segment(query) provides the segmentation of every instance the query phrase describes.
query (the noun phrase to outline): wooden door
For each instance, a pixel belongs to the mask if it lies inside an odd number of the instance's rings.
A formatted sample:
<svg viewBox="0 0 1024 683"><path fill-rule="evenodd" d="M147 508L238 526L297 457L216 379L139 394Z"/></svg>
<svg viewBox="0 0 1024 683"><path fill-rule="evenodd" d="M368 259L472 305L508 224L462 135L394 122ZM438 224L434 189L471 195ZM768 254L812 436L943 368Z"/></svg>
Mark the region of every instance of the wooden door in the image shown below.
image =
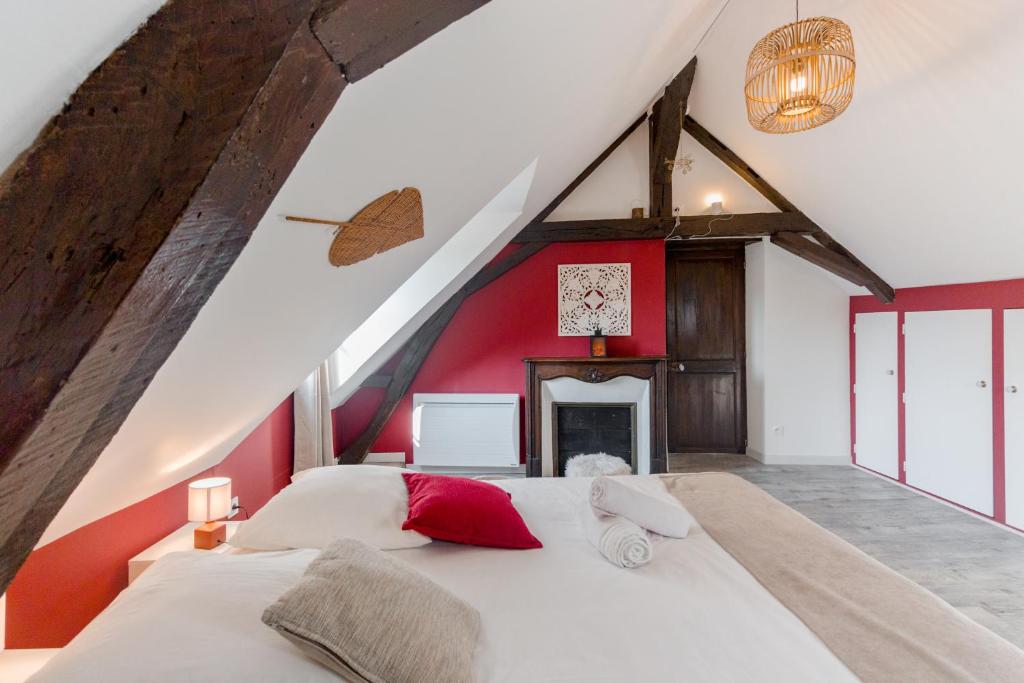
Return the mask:
<svg viewBox="0 0 1024 683"><path fill-rule="evenodd" d="M1009 309L1004 311L1004 414L1005 436L1005 483L1006 523L1024 531L1024 309Z"/></svg>
<svg viewBox="0 0 1024 683"><path fill-rule="evenodd" d="M898 379L897 375L898 355L898 314L894 312L858 313L855 318L854 332L855 346L855 379L854 388L855 410L855 438L854 456L857 464L895 479L899 479L898 456Z"/></svg>
<svg viewBox="0 0 1024 683"><path fill-rule="evenodd" d="M745 362L744 245L740 243L710 246L668 243L667 254L667 351L669 356L667 393L668 397L668 448L670 452L744 452L746 445L745 390Z"/></svg>
<svg viewBox="0 0 1024 683"><path fill-rule="evenodd" d="M982 309L907 313L905 317L905 361L906 483L986 515L993 514L992 332L992 310Z"/></svg>

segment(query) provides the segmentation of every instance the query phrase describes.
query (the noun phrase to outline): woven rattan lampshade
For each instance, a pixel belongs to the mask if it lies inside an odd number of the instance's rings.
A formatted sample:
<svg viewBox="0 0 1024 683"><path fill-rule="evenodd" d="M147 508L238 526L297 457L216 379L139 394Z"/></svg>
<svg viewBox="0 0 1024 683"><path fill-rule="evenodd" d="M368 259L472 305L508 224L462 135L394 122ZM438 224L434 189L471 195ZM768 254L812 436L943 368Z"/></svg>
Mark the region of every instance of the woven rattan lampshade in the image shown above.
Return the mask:
<svg viewBox="0 0 1024 683"><path fill-rule="evenodd" d="M819 126L832 120L844 111L852 100L855 74L855 57L852 33L848 25L837 19L826 17L815 17L797 21L778 28L768 34L755 45L748 59L744 89L748 118L754 129L775 134L798 132Z"/></svg>

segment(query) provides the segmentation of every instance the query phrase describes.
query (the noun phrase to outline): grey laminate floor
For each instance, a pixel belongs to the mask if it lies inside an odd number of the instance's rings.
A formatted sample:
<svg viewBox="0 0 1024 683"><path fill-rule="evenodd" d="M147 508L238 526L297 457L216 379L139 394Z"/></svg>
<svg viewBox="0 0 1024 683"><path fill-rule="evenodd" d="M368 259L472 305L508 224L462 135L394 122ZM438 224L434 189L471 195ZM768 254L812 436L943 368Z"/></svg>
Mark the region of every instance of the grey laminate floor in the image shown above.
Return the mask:
<svg viewBox="0 0 1024 683"><path fill-rule="evenodd" d="M979 623L1024 649L1024 537L849 466L768 466L742 455L669 455L670 472L711 471L733 471L903 575L925 587Z"/></svg>

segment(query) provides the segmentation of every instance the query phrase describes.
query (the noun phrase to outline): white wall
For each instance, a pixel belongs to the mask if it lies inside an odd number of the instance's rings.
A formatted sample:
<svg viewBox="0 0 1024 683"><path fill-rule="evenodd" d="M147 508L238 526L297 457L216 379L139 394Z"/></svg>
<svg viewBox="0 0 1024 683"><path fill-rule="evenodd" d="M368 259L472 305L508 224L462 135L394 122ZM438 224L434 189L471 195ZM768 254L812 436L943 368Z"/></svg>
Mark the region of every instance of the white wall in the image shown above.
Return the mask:
<svg viewBox="0 0 1024 683"><path fill-rule="evenodd" d="M767 247L763 242L747 246L745 255L746 373L748 453L762 459L766 451L765 430L766 369L765 348L765 319L767 302L766 289L766 257Z"/></svg>
<svg viewBox="0 0 1024 683"><path fill-rule="evenodd" d="M804 463L843 464L850 462L849 347L849 295L823 271L766 241L747 247L748 437L750 455L771 464L797 464Z"/></svg>

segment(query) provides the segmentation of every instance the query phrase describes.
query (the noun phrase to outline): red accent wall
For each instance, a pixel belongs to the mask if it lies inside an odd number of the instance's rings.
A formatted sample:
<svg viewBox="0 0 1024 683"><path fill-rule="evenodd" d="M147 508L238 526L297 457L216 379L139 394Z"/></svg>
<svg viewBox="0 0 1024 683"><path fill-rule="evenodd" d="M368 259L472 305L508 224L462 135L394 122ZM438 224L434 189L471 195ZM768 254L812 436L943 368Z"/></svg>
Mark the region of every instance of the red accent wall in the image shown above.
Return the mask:
<svg viewBox="0 0 1024 683"><path fill-rule="evenodd" d="M413 383L373 447L374 452L405 452L407 461L412 462L411 415L412 393L517 393L523 396L525 387L524 357L536 356L588 356L589 340L584 337L559 337L557 333L557 265L579 263L631 263L632 310L631 315L632 335L625 337L608 337L609 355L664 355L666 347L665 282L665 243L659 240L635 241L570 243L553 243L466 300L436 344ZM361 389L333 412L337 447L339 453L365 428L383 397L383 389Z"/></svg>
<svg viewBox="0 0 1024 683"><path fill-rule="evenodd" d="M856 358L853 325L857 313L895 311L898 315L898 330L902 330L906 312L976 309L989 309L993 311L992 348L993 452L993 519L1005 524L1005 471L1003 311L1007 309L1024 308L1024 279L898 289L893 304L885 304L870 296L850 297L850 316L851 456L856 464L852 449L856 440L856 418L853 391ZM899 482L906 484L904 464L906 458L905 411L903 401L898 400ZM900 397L905 390L905 361L904 338L901 331L898 335L898 390Z"/></svg>
<svg viewBox="0 0 1024 683"><path fill-rule="evenodd" d="M187 481L210 476L227 476L232 478L232 492L251 515L290 481L293 457L293 405L290 397L281 404L219 464L135 504L88 524L33 551L8 588L6 610L6 648L48 648L64 646L127 586L127 562L132 557L187 522Z"/></svg>

